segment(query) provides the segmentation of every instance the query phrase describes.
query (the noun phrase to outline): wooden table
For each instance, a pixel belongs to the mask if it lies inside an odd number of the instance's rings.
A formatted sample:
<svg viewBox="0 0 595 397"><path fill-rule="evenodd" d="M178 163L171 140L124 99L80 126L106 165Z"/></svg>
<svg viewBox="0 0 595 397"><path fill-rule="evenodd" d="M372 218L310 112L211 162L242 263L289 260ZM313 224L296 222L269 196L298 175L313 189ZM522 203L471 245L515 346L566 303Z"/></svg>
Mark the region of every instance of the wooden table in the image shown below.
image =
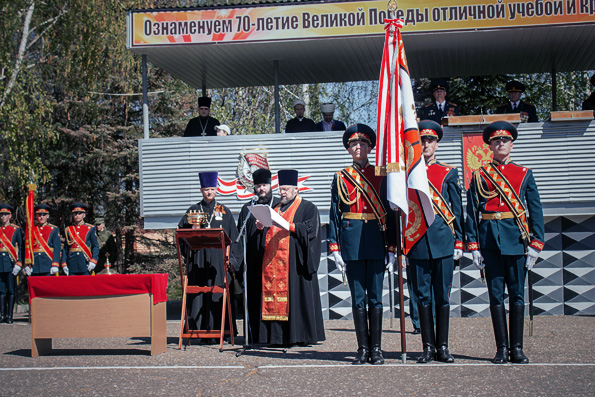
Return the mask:
<svg viewBox="0 0 595 397"><path fill-rule="evenodd" d="M167 274L142 274L140 275L116 275L28 277L28 284L30 301L32 340L31 356L35 357L52 352L52 338L138 337L151 337L151 355L163 353L166 349L166 324Z"/></svg>

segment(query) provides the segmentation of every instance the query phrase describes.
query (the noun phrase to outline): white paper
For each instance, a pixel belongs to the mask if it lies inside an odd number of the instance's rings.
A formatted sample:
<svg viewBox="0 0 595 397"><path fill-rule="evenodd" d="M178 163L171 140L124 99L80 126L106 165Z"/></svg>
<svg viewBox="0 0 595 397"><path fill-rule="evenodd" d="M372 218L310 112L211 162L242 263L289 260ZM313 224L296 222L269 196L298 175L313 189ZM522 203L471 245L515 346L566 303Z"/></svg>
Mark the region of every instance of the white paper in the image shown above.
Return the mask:
<svg viewBox="0 0 595 397"><path fill-rule="evenodd" d="M277 226L289 231L289 223L283 218L275 211L271 207L267 205L258 204L252 207L252 215L262 223L266 227Z"/></svg>

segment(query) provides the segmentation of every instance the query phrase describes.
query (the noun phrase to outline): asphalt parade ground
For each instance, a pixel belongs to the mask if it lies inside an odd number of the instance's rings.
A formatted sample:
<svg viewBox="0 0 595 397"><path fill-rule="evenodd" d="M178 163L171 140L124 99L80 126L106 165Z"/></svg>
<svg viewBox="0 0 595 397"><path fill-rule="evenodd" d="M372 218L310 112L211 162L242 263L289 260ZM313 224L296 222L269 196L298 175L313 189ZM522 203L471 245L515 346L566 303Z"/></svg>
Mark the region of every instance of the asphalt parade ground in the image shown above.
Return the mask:
<svg viewBox="0 0 595 397"><path fill-rule="evenodd" d="M24 314L19 314L14 325L0 324L0 396L126 396L165 395L188 396L227 396L364 395L369 396L392 395L547 395L582 396L593 395L595 387L595 317L573 316L535 316L533 336L528 336L528 317L525 329L525 351L531 362L526 365L513 364L495 365L490 362L496 352L490 318L451 318L450 349L455 358L455 364L416 364L415 359L421 351L421 337L414 334L407 318L407 364L402 364L399 319L394 319L394 328L390 328L388 319L384 320L383 346L386 362L383 366L351 366L356 348L355 334L350 320L325 321L326 341L314 346L249 350L237 357L243 342L241 330L235 346L225 343L223 352L219 352L218 345L199 345L196 340L186 349L178 350L179 320L167 320L167 352L156 356L150 356L150 340L146 338L55 339L51 355L31 358L31 329Z"/></svg>

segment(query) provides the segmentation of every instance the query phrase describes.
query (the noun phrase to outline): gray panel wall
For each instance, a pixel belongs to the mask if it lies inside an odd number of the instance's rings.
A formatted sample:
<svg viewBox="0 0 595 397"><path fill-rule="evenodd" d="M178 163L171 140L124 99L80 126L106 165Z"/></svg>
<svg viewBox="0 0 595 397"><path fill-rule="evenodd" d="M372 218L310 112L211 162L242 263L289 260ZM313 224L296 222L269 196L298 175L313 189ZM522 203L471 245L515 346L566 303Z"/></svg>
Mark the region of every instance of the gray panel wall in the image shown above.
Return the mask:
<svg viewBox="0 0 595 397"><path fill-rule="evenodd" d="M271 169L275 172L280 169L289 168L299 169L300 176L310 175L305 184L314 190L303 193L303 197L315 203L319 207L324 223L327 219L330 197L330 186L334 173L350 163L350 157L341 144L342 132L318 132L297 134L271 134L223 137L201 137L140 140L141 215L145 218L145 229L173 228L187 208L201 199L197 175L198 171L217 170L222 178L228 180L236 178L240 154L254 152L267 155ZM520 124L519 137L514 146L512 157L514 161L533 169L547 215L595 214L595 122L548 122L542 123ZM483 129L479 126L465 127L445 127L445 135L439 146L437 159L458 167L462 167L462 137L464 133L478 133ZM245 201L233 195L217 197L236 214ZM374 151L370 157L374 162Z"/></svg>

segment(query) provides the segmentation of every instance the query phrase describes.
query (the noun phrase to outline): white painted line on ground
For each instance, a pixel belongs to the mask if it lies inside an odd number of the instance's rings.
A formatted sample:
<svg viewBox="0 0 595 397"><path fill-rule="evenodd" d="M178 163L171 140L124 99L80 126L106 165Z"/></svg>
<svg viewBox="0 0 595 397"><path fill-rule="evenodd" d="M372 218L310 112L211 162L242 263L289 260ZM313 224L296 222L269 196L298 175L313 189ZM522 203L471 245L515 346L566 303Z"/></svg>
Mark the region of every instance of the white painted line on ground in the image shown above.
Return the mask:
<svg viewBox="0 0 595 397"><path fill-rule="evenodd" d="M66 367L28 367L0 368L0 372L13 371L27 371L82 370L107 370L111 369L122 370L143 370L184 369L264 369L283 369L334 368L332 367L342 368L347 367L356 369L361 368L371 368L380 369L384 367L412 367L423 368L446 367L473 367L482 366L505 367L513 367L517 368L546 366L559 367L595 367L595 363L545 363L511 364L473 363L448 364L444 363L434 363L425 365L417 364L396 364L372 365L362 365L355 366L351 364L315 364L293 365L273 365L251 366L238 365L234 366L139 366L110 366Z"/></svg>

